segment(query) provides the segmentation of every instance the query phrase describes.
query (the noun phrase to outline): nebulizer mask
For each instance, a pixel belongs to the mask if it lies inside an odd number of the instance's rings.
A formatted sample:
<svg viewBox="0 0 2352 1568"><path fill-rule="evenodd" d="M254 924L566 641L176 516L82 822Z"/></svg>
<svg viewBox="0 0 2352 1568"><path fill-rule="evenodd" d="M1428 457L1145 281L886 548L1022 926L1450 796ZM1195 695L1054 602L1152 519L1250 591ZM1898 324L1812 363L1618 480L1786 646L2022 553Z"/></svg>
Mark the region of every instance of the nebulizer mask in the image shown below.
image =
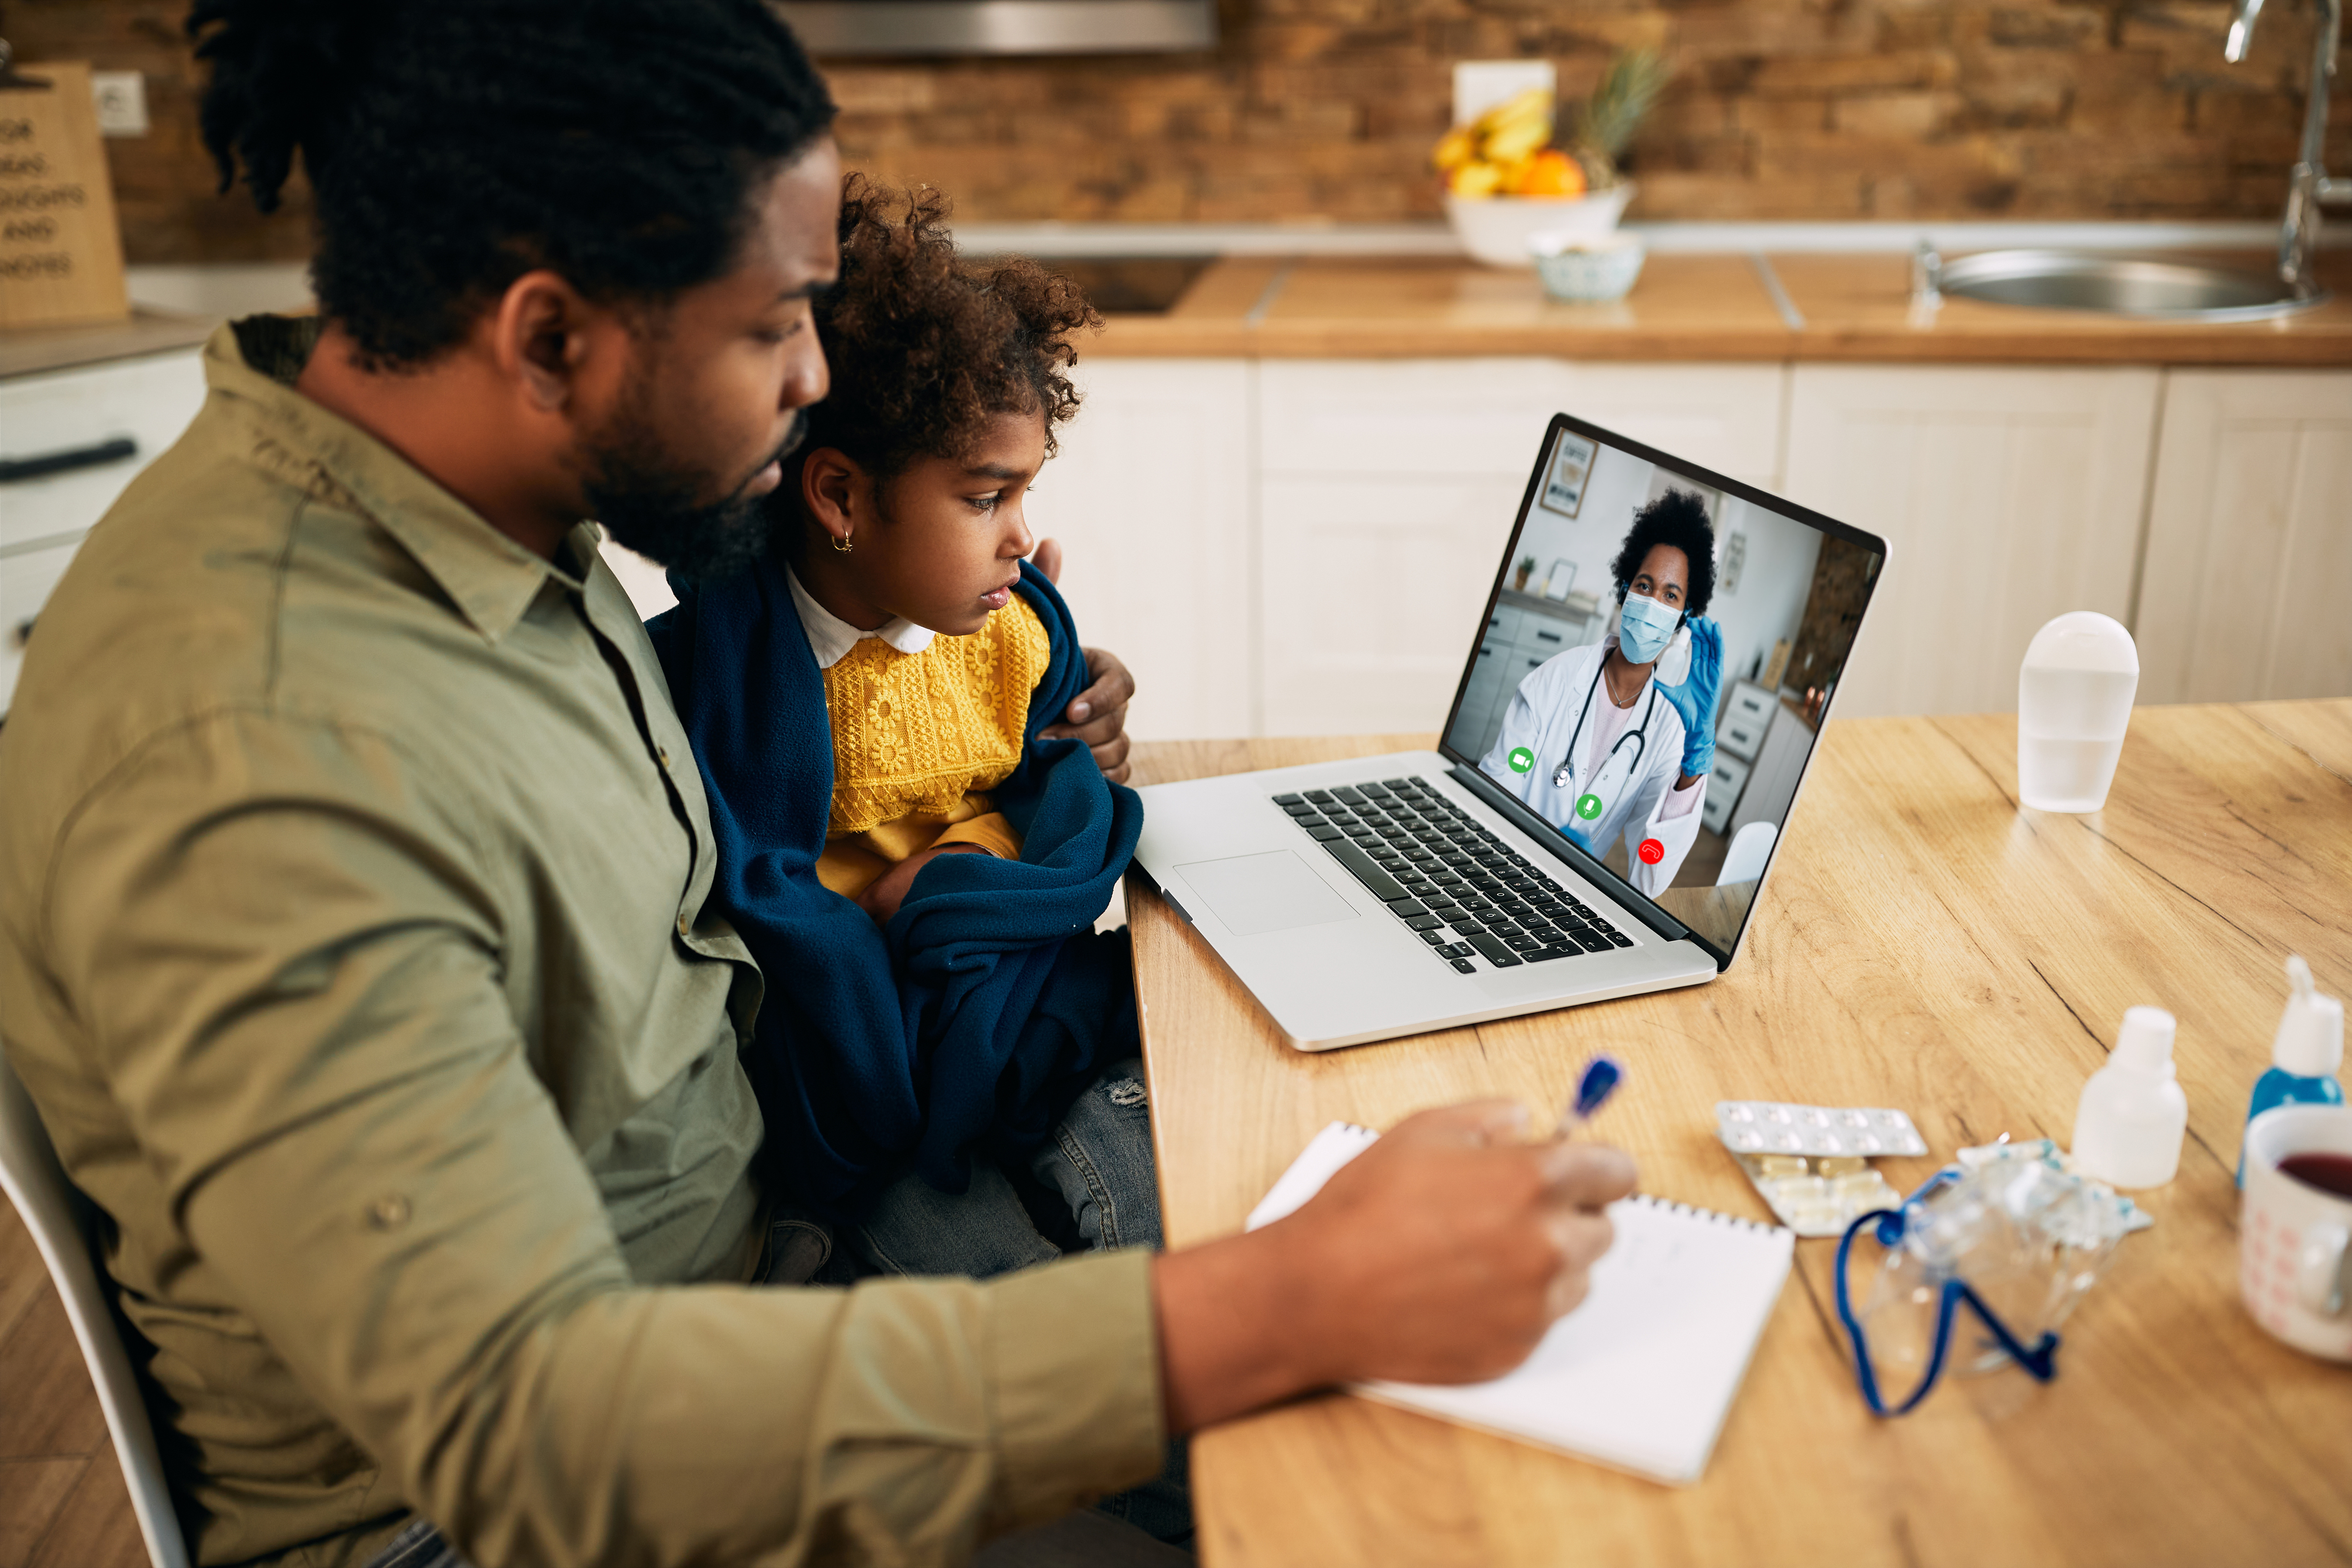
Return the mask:
<svg viewBox="0 0 2352 1568"><path fill-rule="evenodd" d="M1869 1406L1880 1415L1906 1414L1924 1398L1953 1356L1955 1331L1968 1336L1957 1353L1962 1373L1990 1371L2014 1361L2040 1382L2054 1376L2059 1326L2099 1278L2121 1237L2147 1222L2134 1204L2098 1183L2070 1173L2050 1140L1968 1150L1895 1210L1878 1210L1854 1220L1839 1245L1835 1304L1850 1337L1858 1383ZM1887 1250L1858 1310L1849 1294L1849 1257L1857 1236L1868 1227ZM1879 1392L1881 1375L1916 1381L1910 1394L1892 1404Z"/></svg>

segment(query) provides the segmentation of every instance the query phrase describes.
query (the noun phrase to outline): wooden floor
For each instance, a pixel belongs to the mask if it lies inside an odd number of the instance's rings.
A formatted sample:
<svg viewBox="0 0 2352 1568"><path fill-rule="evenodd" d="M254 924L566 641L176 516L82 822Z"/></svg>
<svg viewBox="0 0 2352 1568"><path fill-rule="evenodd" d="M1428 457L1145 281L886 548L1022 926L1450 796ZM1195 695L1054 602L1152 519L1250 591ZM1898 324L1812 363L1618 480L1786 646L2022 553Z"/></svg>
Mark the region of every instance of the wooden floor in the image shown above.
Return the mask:
<svg viewBox="0 0 2352 1568"><path fill-rule="evenodd" d="M140 1568L148 1562L101 1414L60 1301L26 1228L5 1198L0 1198L0 1568Z"/></svg>

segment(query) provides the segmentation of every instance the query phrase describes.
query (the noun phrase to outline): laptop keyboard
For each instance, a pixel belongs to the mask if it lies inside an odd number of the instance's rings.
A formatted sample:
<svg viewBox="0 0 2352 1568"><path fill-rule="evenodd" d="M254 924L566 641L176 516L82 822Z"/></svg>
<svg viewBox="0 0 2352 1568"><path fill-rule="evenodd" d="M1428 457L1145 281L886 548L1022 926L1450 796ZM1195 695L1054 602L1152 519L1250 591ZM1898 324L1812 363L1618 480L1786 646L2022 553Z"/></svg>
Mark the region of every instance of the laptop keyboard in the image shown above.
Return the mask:
<svg viewBox="0 0 2352 1568"><path fill-rule="evenodd" d="M1276 795L1272 799L1442 959L1462 973L1476 973L1480 961L1499 970L1633 946L1633 941L1417 776Z"/></svg>

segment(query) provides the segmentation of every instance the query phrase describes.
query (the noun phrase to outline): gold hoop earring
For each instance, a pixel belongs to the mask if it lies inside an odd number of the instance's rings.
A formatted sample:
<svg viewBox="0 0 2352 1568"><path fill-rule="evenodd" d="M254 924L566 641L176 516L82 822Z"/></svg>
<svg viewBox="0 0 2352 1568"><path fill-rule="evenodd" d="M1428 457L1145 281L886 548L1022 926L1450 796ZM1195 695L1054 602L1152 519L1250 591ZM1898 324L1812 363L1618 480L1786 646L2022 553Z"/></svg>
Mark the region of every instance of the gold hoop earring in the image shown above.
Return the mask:
<svg viewBox="0 0 2352 1568"><path fill-rule="evenodd" d="M852 542L847 535L830 538L833 551L843 553L850 553L853 548Z"/></svg>

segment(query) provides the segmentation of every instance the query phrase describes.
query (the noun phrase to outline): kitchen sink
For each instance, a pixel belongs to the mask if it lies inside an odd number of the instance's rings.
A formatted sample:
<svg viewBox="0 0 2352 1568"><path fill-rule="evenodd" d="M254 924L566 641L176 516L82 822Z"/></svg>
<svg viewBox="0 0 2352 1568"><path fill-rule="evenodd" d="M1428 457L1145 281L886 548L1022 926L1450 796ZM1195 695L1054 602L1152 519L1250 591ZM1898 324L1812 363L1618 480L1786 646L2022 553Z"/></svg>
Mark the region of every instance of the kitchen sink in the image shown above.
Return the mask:
<svg viewBox="0 0 2352 1568"><path fill-rule="evenodd" d="M2315 308L2331 297L2324 289L2299 298L2291 286L2276 277L2193 263L2053 250L2012 249L1982 253L1934 264L1927 282L1939 292L2000 304L2095 311L2137 318L2221 322L2263 320Z"/></svg>
<svg viewBox="0 0 2352 1568"><path fill-rule="evenodd" d="M1076 282L1097 309L1107 312L1160 314L1171 310L1193 281L1214 262L1214 257L1041 258L1041 265Z"/></svg>

